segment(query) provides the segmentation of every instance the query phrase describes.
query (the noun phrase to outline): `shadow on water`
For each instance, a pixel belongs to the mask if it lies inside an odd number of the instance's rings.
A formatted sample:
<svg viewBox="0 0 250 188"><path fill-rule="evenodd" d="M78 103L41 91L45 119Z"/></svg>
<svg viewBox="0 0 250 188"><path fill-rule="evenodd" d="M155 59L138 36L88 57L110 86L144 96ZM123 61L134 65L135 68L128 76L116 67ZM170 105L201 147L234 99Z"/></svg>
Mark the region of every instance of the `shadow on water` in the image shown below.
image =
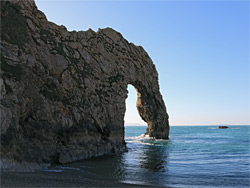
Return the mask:
<svg viewBox="0 0 250 188"><path fill-rule="evenodd" d="M148 148L144 151L140 161L141 167L142 168L155 172L160 172L158 171L164 172L167 170L166 167L167 159L166 161L167 157L166 149L162 147L156 147L148 146Z"/></svg>
<svg viewBox="0 0 250 188"><path fill-rule="evenodd" d="M147 140L141 140L142 143L127 143L128 148L128 152L121 155L121 162L117 165L117 169L115 173L117 180L128 183L134 183L150 185L162 185L162 175L166 175L167 170L168 171L167 167L168 149L168 141L163 141L165 142L160 141L145 139ZM164 176L164 181L166 181L168 177ZM121 172L123 173L116 173Z"/></svg>
<svg viewBox="0 0 250 188"><path fill-rule="evenodd" d="M166 174L168 170L167 168L168 148L168 142L162 142L151 140L142 140L142 143L137 143L131 142L127 143L128 150L129 151L116 156L108 156L86 160L79 162L77 162L70 164L65 165L73 169L80 169L77 173L83 173L98 180L113 180L122 182L126 183L148 185L163 185L167 180Z"/></svg>

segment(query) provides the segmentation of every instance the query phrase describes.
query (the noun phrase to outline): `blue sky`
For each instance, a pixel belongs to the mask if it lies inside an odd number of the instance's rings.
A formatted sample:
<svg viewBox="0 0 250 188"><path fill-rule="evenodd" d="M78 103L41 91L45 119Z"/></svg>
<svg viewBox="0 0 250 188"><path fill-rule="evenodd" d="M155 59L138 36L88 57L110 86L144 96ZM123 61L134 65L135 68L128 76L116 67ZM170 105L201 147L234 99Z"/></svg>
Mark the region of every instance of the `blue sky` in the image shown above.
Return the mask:
<svg viewBox="0 0 250 188"><path fill-rule="evenodd" d="M226 124L235 125L250 124L249 95L249 1L190 1L186 0L180 1L141 1L80 1L36 0L37 7L44 12L49 20L59 25L65 25L68 30L86 30L90 28L96 31L100 28L110 27L118 31L129 41L144 47L154 62L159 73L160 88L170 117L170 125L207 125ZM126 123L146 124L140 118L135 107L136 95L134 88L130 86L128 99L126 100L127 108L125 119Z"/></svg>

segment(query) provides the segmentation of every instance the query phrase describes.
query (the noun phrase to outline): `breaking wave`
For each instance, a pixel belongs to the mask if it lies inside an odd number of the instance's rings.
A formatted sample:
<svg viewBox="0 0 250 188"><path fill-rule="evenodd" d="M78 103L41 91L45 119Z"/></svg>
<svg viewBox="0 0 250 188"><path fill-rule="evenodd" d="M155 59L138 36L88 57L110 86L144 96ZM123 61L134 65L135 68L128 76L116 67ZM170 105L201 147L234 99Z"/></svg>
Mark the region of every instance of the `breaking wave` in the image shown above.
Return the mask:
<svg viewBox="0 0 250 188"><path fill-rule="evenodd" d="M170 142L169 140L161 139L155 139L151 137L148 136L150 135L142 134L138 136L135 136L125 137L125 141L128 143L135 143L147 145L162 146L166 145Z"/></svg>

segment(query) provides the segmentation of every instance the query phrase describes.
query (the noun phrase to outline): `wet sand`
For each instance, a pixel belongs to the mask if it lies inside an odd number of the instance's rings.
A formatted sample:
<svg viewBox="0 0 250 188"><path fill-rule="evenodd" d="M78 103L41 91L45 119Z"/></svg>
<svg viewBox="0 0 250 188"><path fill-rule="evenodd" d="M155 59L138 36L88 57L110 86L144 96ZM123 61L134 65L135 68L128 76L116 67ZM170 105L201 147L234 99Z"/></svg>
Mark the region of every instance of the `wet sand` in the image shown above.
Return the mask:
<svg viewBox="0 0 250 188"><path fill-rule="evenodd" d="M118 187L151 187L153 186L139 185L133 184L123 183L116 181L109 180L105 180L98 178L89 177L88 173L86 175L74 173L64 173L48 172L38 171L40 172L29 173L5 172L1 172L1 182L0 187Z"/></svg>

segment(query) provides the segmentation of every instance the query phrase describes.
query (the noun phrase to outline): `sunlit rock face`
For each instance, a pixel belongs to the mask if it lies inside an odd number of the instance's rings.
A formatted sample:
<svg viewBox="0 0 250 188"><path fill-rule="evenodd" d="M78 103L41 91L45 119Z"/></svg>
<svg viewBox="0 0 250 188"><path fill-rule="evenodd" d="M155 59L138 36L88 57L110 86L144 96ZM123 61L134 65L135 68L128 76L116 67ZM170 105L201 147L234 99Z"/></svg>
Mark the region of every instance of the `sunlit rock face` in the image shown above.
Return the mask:
<svg viewBox="0 0 250 188"><path fill-rule="evenodd" d="M124 140L124 128L125 102L128 93L127 88L128 84L132 84L136 88L138 95L137 106L139 114L148 125L148 133L151 137L167 139L169 134L168 116L165 105L159 90L158 75L154 64L148 55L141 46L136 46L123 38L121 34L110 28L102 29L95 32L90 29L88 31L70 32L63 26L59 26L47 20L44 14L36 8L34 1L1 1L1 60L0 97L1 103L0 107L1 113L1 166L6 170L23 171L30 171L36 167L40 167L45 164L58 163L66 163L91 157L122 152L126 148Z"/></svg>

